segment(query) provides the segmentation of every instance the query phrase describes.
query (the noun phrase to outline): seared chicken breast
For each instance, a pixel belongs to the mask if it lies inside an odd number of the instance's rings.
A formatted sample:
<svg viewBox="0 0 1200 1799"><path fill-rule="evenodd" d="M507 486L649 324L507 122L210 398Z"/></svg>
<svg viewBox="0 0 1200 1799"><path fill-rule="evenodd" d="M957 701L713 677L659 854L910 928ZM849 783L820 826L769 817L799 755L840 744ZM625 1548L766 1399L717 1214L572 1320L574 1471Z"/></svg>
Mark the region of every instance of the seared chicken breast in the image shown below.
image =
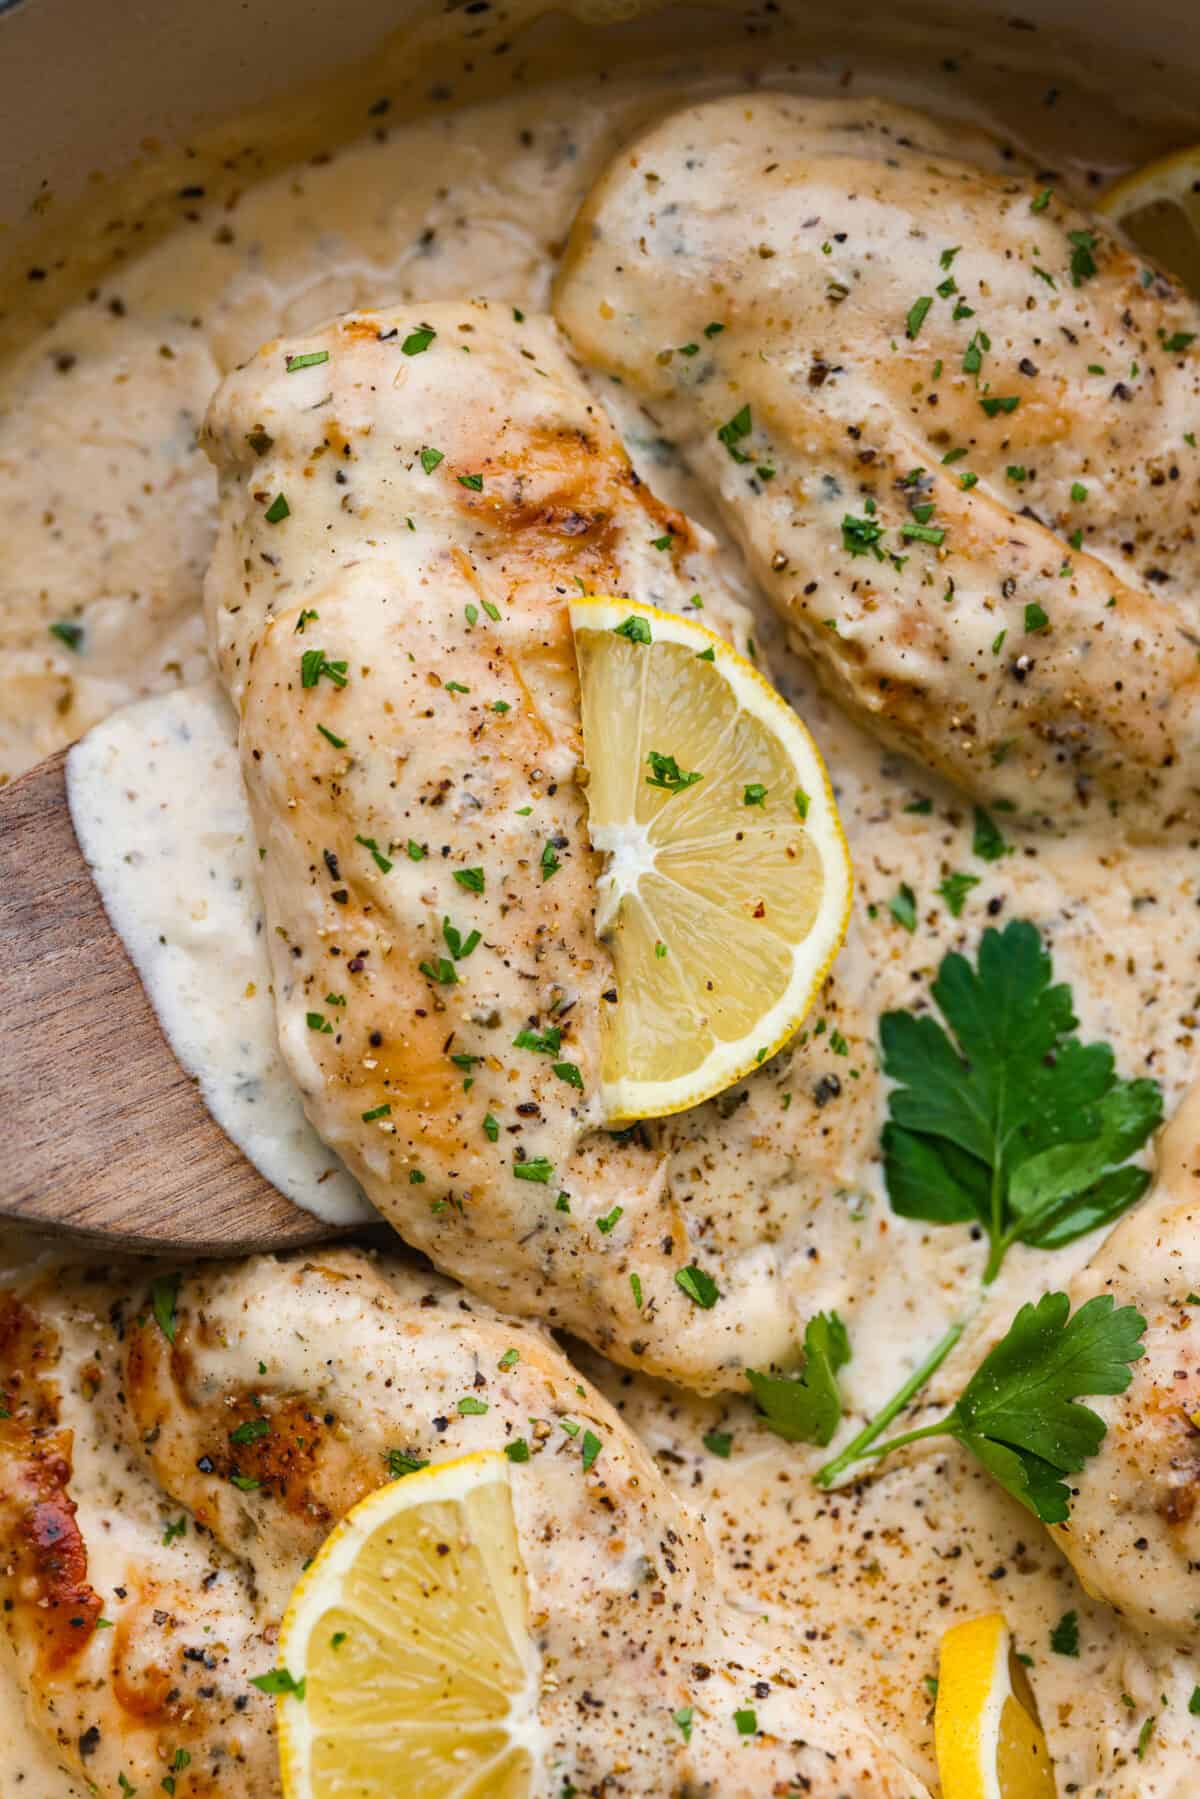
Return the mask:
<svg viewBox="0 0 1200 1799"><path fill-rule="evenodd" d="M202 1269L146 1290L139 1281L57 1276L4 1299L9 1410L2 1466L6 1540L16 1547L1 1575L5 1622L32 1720L72 1772L107 1793L156 1789L174 1768L187 1768L187 1794L277 1795L272 1706L249 1682L271 1668L281 1609L307 1560L345 1510L404 1467L525 1439L530 1460L512 1468L512 1490L542 1680L546 1799L564 1788L629 1795L706 1794L736 1799L800 1790L828 1799L850 1792L904 1799L925 1790L837 1699L802 1643L771 1635L720 1597L703 1525L671 1492L629 1429L544 1335L501 1319L435 1277L351 1251ZM602 1446L590 1467L581 1461L579 1429L591 1429ZM740 1736L732 1712L751 1704L758 1732ZM672 1716L692 1707L690 1735Z"/></svg>
<svg viewBox="0 0 1200 1799"><path fill-rule="evenodd" d="M594 929L598 862L587 842L577 681L567 602L582 586L686 610L701 598L706 619L743 641L741 609L722 591L707 534L653 500L547 324L481 305L441 306L422 313L352 314L307 337L268 345L217 392L205 441L221 472L221 527L207 589L214 646L240 716L241 761L258 837L282 1048L313 1123L404 1237L489 1301L570 1329L618 1358L706 1389L741 1385L741 1370L789 1357L827 1269L836 1272L864 1230L845 1205L831 1222L814 1216L814 1193L842 1188L850 1141L869 1130L873 1069L861 1081L864 1109L832 1120L821 1113L837 1082L817 1072L784 1133L778 1066L742 1086L735 1106L721 1100L655 1128L609 1134L597 1105L600 1010L620 1004L610 960ZM702 1310L673 1277L697 1263L719 1283L720 1307Z"/></svg>
<svg viewBox="0 0 1200 1799"><path fill-rule="evenodd" d="M1194 1090L1164 1133L1158 1148L1158 1179L1147 1200L1115 1229L1073 1284L1073 1304L1107 1292L1120 1304L1134 1304L1147 1320L1143 1358L1132 1366L1132 1383L1122 1395L1088 1401L1108 1425L1102 1445L1077 1478L1069 1523L1054 1531L1085 1587L1143 1630L1169 1634L1194 1647L1200 1635L1200 1090Z"/></svg>
<svg viewBox="0 0 1200 1799"><path fill-rule="evenodd" d="M1118 243L1093 219L1023 173L1001 176L931 149L929 122L903 109L765 94L717 100L675 114L631 144L598 181L576 222L557 283L556 314L582 357L633 387L715 497L798 648L813 661L838 702L883 737L986 803L1059 824L1112 811L1131 834L1150 836L1200 823L1200 634L1194 449L1200 311L1175 282Z"/></svg>

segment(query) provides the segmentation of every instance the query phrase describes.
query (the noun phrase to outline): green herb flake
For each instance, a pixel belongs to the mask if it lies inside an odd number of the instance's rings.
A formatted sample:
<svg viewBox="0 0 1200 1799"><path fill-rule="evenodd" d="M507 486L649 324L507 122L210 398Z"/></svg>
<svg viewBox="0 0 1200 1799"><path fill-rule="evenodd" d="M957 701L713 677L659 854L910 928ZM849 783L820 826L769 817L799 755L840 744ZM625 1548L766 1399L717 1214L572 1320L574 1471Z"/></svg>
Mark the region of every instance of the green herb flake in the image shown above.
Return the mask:
<svg viewBox="0 0 1200 1799"><path fill-rule="evenodd" d="M454 871L454 879L458 885L470 892L481 895L485 889L485 870L481 867L471 867Z"/></svg>
<svg viewBox="0 0 1200 1799"><path fill-rule="evenodd" d="M909 933L914 933L917 925L916 897L911 885L903 882L897 892L888 902L889 911L898 924Z"/></svg>
<svg viewBox="0 0 1200 1799"><path fill-rule="evenodd" d="M672 1721L680 1731L685 1743L690 1743L692 1734L694 1711L692 1705L678 1709L672 1713Z"/></svg>
<svg viewBox="0 0 1200 1799"><path fill-rule="evenodd" d="M273 1670L263 1675L252 1677L249 1683L265 1694L290 1696L299 1701L304 1701L307 1680L303 1676L298 1682L286 1668Z"/></svg>
<svg viewBox="0 0 1200 1799"><path fill-rule="evenodd" d="M747 1708L736 1709L733 1716L738 1734L742 1736L752 1736L757 1734L758 1728L756 1712L753 1708Z"/></svg>
<svg viewBox="0 0 1200 1799"><path fill-rule="evenodd" d="M51 623L47 627L50 634L56 638L72 651L78 653L81 649L85 635L83 626L72 620L59 620Z"/></svg>
<svg viewBox="0 0 1200 1799"><path fill-rule="evenodd" d="M1049 1634L1050 1646L1053 1652L1066 1657L1078 1658L1080 1653L1080 1644L1078 1615L1076 1611L1070 1610L1064 1614L1051 1630Z"/></svg>
<svg viewBox="0 0 1200 1799"><path fill-rule="evenodd" d="M435 448L426 446L420 452L420 460L422 468L426 475L431 474L444 461L444 453Z"/></svg>
<svg viewBox="0 0 1200 1799"><path fill-rule="evenodd" d="M957 918L962 914L967 896L971 890L980 884L981 877L961 872L954 872L946 875L935 891L943 898L951 915Z"/></svg>
<svg viewBox="0 0 1200 1799"><path fill-rule="evenodd" d="M653 750L646 757L652 772L645 778L648 785L675 795L700 781L703 777L699 771L681 771L675 757Z"/></svg>
<svg viewBox="0 0 1200 1799"><path fill-rule="evenodd" d="M379 848L375 838L356 834L354 841L359 845L367 849L373 861L378 869L385 874L391 871L393 863Z"/></svg>
<svg viewBox="0 0 1200 1799"><path fill-rule="evenodd" d="M252 1443L270 1434L270 1425L267 1419L260 1417L254 1417L246 1420L230 1432L230 1442L239 1446Z"/></svg>
<svg viewBox="0 0 1200 1799"><path fill-rule="evenodd" d="M1024 623L1026 634L1032 634L1043 630L1049 625L1049 617L1041 605L1036 602L1030 602L1025 605L1024 612Z"/></svg>
<svg viewBox="0 0 1200 1799"><path fill-rule="evenodd" d="M326 351L317 351L286 356L285 363L285 370L288 374L310 367L321 365L330 360L330 353Z"/></svg>
<svg viewBox="0 0 1200 1799"><path fill-rule="evenodd" d="M615 635L621 636L632 643L645 644L651 643L652 637L649 620L641 616L631 614L620 624L612 628Z"/></svg>
<svg viewBox="0 0 1200 1799"><path fill-rule="evenodd" d="M675 1283L696 1305L705 1310L712 1309L720 1298L720 1291L716 1281L694 1263L675 1272Z"/></svg>
<svg viewBox="0 0 1200 1799"><path fill-rule="evenodd" d="M472 1395L468 1395L459 1399L457 1403L457 1410L460 1415L467 1416L481 1416L487 1414L489 1410L489 1403Z"/></svg>
<svg viewBox="0 0 1200 1799"><path fill-rule="evenodd" d="M731 457L738 463L746 463L751 458L737 446L751 433L752 427L751 407L746 403L726 423L717 428L716 435L726 448Z"/></svg>
<svg viewBox="0 0 1200 1799"><path fill-rule="evenodd" d="M290 507L285 495L281 491L276 496L264 514L265 521L273 525L283 521L290 516Z"/></svg>
<svg viewBox="0 0 1200 1799"><path fill-rule="evenodd" d="M165 1338L173 1345L176 1338L177 1320L176 1309L181 1280L179 1273L153 1281L151 1288L151 1302L154 1319Z"/></svg>
<svg viewBox="0 0 1200 1799"><path fill-rule="evenodd" d="M389 1477L395 1480L420 1471L430 1466L428 1461L414 1456L407 1452L397 1448L389 1448L385 1455Z"/></svg>
<svg viewBox="0 0 1200 1799"><path fill-rule="evenodd" d="M925 295L918 298L909 309L906 320L906 335L909 340L915 340L919 333L925 318L934 302L932 296Z"/></svg>
<svg viewBox="0 0 1200 1799"><path fill-rule="evenodd" d="M733 1440L732 1434L713 1429L703 1434L702 1441L705 1448L712 1454L721 1459L730 1459Z"/></svg>
<svg viewBox="0 0 1200 1799"><path fill-rule="evenodd" d="M581 1463L584 1473L588 1472L594 1465L602 1450L602 1440L589 1429L583 1433Z"/></svg>
<svg viewBox="0 0 1200 1799"><path fill-rule="evenodd" d="M550 1182L554 1171L553 1166L546 1157L539 1157L530 1159L513 1161L512 1167L515 1178L528 1182L546 1185Z"/></svg>

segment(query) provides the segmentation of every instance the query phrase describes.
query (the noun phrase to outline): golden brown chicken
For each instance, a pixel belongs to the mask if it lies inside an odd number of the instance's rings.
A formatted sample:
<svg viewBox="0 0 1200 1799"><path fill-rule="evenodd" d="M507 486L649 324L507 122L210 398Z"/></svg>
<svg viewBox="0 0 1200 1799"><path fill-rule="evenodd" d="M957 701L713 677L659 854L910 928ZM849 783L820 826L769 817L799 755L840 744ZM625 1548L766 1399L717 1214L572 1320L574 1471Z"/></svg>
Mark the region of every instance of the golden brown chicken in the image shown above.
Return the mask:
<svg viewBox="0 0 1200 1799"><path fill-rule="evenodd" d="M649 495L548 324L478 304L346 317L318 333L266 347L217 392L206 442L221 471L221 527L207 590L213 636L241 721L241 760L261 852L281 1045L313 1123L404 1237L491 1302L572 1330L621 1359L709 1389L741 1385L743 1367L785 1360L864 1229L844 1204L829 1223L815 1217L813 1195L842 1188L849 1143L870 1131L874 1068L863 1069L861 1108L824 1108L841 1089L824 1044L785 1134L777 1066L723 1099L654 1130L608 1134L598 1104L598 1012L619 1003L609 956L594 934L597 864L588 844L580 768L579 701L567 601L581 586L687 610L700 595L709 621L741 637L742 615L721 589L707 535ZM703 1309L674 1277L696 1264L718 1284L720 1301Z"/></svg>
<svg viewBox="0 0 1200 1799"><path fill-rule="evenodd" d="M563 1788L628 1795L705 1794L737 1799L801 1790L823 1799L850 1793L901 1799L925 1790L838 1700L805 1645L730 1606L716 1588L707 1535L614 1411L542 1334L502 1319L436 1277L347 1250L314 1260L261 1258L193 1273L148 1292L139 1281L58 1276L7 1300L3 1316L14 1420L1 1462L8 1565L3 1573L4 1617L34 1729L55 1744L65 1765L107 1795L155 1789L177 1768L179 1798L220 1793L227 1799L278 1794L271 1706L249 1681L274 1666L273 1640L288 1593L337 1518L359 1498L413 1464L525 1439L530 1458L512 1469L512 1494L542 1675L540 1714L547 1750L538 1799L557 1799ZM586 1465L578 1426L592 1430L601 1447ZM757 1731L741 1735L732 1713L750 1706ZM673 1716L691 1707L688 1731Z"/></svg>

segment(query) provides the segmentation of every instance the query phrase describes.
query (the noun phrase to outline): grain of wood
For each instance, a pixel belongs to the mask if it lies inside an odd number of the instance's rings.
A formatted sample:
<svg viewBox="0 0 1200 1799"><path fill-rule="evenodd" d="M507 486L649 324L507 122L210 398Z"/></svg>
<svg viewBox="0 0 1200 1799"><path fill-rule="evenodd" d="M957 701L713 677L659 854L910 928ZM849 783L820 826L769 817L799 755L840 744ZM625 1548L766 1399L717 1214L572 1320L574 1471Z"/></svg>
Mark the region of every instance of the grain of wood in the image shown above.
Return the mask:
<svg viewBox="0 0 1200 1799"><path fill-rule="evenodd" d="M110 923L72 829L66 797L64 752L0 790L0 1127L4 1149L0 1174L0 1222L71 1232L126 1248L194 1254L231 1254L257 1247L292 1248L343 1233L292 1204L263 1177L212 1119L192 1078L178 1065L122 943Z"/></svg>

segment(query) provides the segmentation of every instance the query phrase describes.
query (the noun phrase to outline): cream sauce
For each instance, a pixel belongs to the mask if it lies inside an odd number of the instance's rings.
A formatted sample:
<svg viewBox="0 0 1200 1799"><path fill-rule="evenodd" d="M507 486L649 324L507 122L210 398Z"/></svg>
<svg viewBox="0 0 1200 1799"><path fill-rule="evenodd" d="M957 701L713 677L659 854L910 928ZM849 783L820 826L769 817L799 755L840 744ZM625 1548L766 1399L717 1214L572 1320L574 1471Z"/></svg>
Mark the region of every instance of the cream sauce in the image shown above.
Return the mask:
<svg viewBox="0 0 1200 1799"><path fill-rule="evenodd" d="M798 66L746 51L561 77L551 86L485 103L372 126L371 135L256 182L232 167L161 242L126 259L12 358L0 377L0 497L10 533L0 584L0 642L6 661L0 780L66 741L128 699L194 679L205 669L198 601L213 521L213 475L195 448L195 430L216 378L271 334L303 328L341 307L482 293L531 309L545 306L555 259L576 205L614 147L667 105L738 87L748 74L817 92L853 81L857 91L928 98L928 43L899 59L880 54L854 71L836 50ZM1196 1723L1186 1711L1197 1670L1164 1648L1148 1648L1081 1592L1055 1546L987 1480L944 1450L917 1454L856 1494L819 1495L806 1477L818 1457L764 1434L743 1400L694 1401L588 1356L586 1362L640 1431L679 1493L705 1511L729 1589L764 1611L797 1610L809 1618L814 1654L835 1667L866 1718L926 1774L932 1769L929 1694L939 1632L956 1618L1001 1605L1026 1653L1064 1792L1182 1799L1194 1782ZM882 751L813 691L806 670L780 653L775 668L816 732L835 776L860 883L856 919L837 979L868 1015L922 990L947 946L973 944L990 914L1033 916L1049 934L1063 974L1074 982L1084 1032L1112 1040L1123 1073L1154 1073L1173 1105L1193 1069L1200 993L1200 909L1190 857L1087 840L1017 839L1001 863L971 861L969 816L956 796ZM851 1262L830 1261L829 1300L856 1306L850 1402L865 1409L958 1310L978 1252L963 1234L931 1232L887 1216L869 1132L837 1200L887 1252L867 1284ZM1157 141L1078 87L1029 112L1047 90L1028 61L1021 81L1004 64L962 81L946 69L932 101L940 110L992 119L1083 192L1089 161L1110 170ZM664 497L710 517L643 414L603 383L634 456ZM1085 1242L1053 1259L1014 1253L982 1330L995 1326L1022 1296L1067 1279L1093 1247ZM53 1778L19 1728L0 1713L0 1774L47 1799L77 1799L74 1787ZM939 881L960 868L982 877L957 920L936 895ZM909 935L887 921L887 902L904 880L918 895L917 928ZM1048 1628L1070 1609L1080 1616L1080 1658L1052 1653ZM705 1452L700 1437L714 1426L734 1436L729 1460ZM99 1467L80 1469L80 1484L108 1479ZM961 1363L950 1362L942 1391L953 1391ZM1156 1720L1140 1759L1137 1741L1149 1716ZM74 645L48 626L82 627Z"/></svg>
<svg viewBox="0 0 1200 1799"><path fill-rule="evenodd" d="M335 1224L363 1221L375 1216L356 1183L312 1128L280 1056L254 840L237 762L235 717L213 682L207 682L124 707L87 734L67 757L68 797L75 829L109 914L147 990L169 1042L184 1069L195 1077L212 1115L267 1179L296 1204Z"/></svg>

